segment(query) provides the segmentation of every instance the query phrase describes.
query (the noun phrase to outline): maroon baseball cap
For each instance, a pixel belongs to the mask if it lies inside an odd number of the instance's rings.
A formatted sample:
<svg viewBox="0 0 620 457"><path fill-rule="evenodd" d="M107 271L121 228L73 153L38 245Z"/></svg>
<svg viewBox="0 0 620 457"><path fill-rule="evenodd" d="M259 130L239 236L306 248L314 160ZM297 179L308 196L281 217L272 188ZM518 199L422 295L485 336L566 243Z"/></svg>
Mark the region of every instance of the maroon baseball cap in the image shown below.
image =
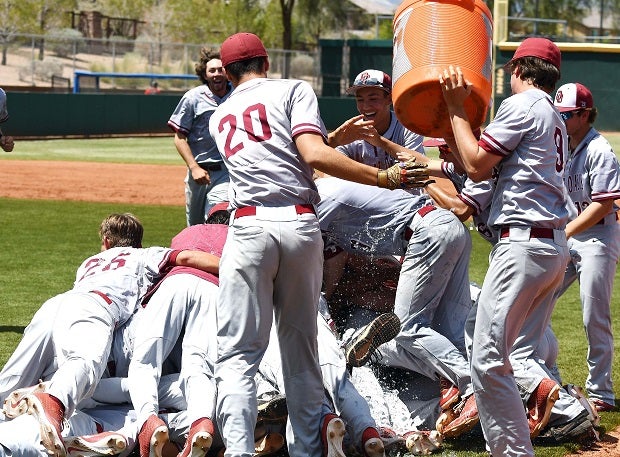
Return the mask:
<svg viewBox="0 0 620 457"><path fill-rule="evenodd" d="M246 32L241 32L230 36L222 43L220 51L221 62L224 67L232 63L257 57L267 57L268 55L266 50L262 42L258 36L254 34Z"/></svg>
<svg viewBox="0 0 620 457"><path fill-rule="evenodd" d="M447 144L445 140L442 138L438 138L428 137L430 138L426 138L423 142L423 146L426 147L435 147L442 146Z"/></svg>
<svg viewBox="0 0 620 457"><path fill-rule="evenodd" d="M550 63L560 70L561 62L561 54L560 50L554 42L546 38L538 37L531 37L525 39L516 50L510 62L523 57L538 57Z"/></svg>
<svg viewBox="0 0 620 457"><path fill-rule="evenodd" d="M563 85L557 90L554 101L554 104L558 109L561 112L573 111L583 109L593 109L593 97L591 92L587 87L580 83L569 83Z"/></svg>
<svg viewBox="0 0 620 457"><path fill-rule="evenodd" d="M226 202L222 202L218 203L211 207L208 213L208 217L219 211L228 211L229 202L227 200Z"/></svg>

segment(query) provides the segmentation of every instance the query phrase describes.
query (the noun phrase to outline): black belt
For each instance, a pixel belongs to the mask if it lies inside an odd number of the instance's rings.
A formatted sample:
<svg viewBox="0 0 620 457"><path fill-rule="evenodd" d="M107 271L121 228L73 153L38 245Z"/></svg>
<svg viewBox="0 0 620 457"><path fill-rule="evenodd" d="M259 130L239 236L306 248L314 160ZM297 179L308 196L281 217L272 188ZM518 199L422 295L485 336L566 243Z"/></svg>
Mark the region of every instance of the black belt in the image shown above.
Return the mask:
<svg viewBox="0 0 620 457"><path fill-rule="evenodd" d="M417 214L422 218L432 211L438 209L434 206L432 205L426 205L419 209L416 213ZM407 242L408 241L410 240L413 234L413 230L408 226L407 226L404 233L404 238Z"/></svg>
<svg viewBox="0 0 620 457"><path fill-rule="evenodd" d="M530 238L534 238L553 239L554 237L554 230L549 228L531 227L530 230ZM506 238L510 236L510 226L505 226L500 229L500 238Z"/></svg>
<svg viewBox="0 0 620 457"><path fill-rule="evenodd" d="M203 169L207 171L221 171L223 167L221 162L217 162L213 163L198 163L199 166Z"/></svg>

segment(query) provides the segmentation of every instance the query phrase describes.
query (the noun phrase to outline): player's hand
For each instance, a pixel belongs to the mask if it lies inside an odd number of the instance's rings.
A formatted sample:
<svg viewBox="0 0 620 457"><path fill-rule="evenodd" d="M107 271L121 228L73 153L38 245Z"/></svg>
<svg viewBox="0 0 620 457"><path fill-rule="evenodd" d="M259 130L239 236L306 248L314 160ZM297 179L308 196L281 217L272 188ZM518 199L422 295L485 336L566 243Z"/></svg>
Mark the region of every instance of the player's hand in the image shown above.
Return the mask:
<svg viewBox="0 0 620 457"><path fill-rule="evenodd" d="M210 177L207 171L203 169L198 165L190 169L192 178L197 184L204 185L210 185Z"/></svg>
<svg viewBox="0 0 620 457"><path fill-rule="evenodd" d="M0 147L6 152L11 152L14 148L14 141L13 137L9 136L5 136L3 135L0 139Z"/></svg>
<svg viewBox="0 0 620 457"><path fill-rule="evenodd" d="M473 85L469 81L465 80L464 76L460 67L455 67L451 65L449 67L441 72L439 76L439 80L445 102L449 106L462 106L465 100L471 93Z"/></svg>
<svg viewBox="0 0 620 457"><path fill-rule="evenodd" d="M374 121L370 120L364 120L364 115L358 115L346 121L333 132L330 137L334 143L330 142L330 145L334 146L345 145L357 140L364 139L376 132L374 128Z"/></svg>
<svg viewBox="0 0 620 457"><path fill-rule="evenodd" d="M423 187L435 181L429 179L429 172L426 164L418 163L413 159L406 162L400 162L385 170L379 170L377 180L377 186L390 189L403 188L418 188Z"/></svg>
<svg viewBox="0 0 620 457"><path fill-rule="evenodd" d="M401 162L407 162L410 160L415 160L415 156L413 154L410 150L401 150L396 153L397 157L397 159Z"/></svg>

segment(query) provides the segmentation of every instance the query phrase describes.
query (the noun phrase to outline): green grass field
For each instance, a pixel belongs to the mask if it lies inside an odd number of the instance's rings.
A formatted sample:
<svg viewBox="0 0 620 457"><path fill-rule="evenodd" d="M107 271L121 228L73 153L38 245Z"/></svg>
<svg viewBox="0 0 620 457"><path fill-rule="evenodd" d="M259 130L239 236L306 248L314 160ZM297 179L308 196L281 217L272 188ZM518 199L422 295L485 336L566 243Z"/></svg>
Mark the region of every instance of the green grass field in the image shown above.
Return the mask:
<svg viewBox="0 0 620 457"><path fill-rule="evenodd" d="M2 270L0 277L0 367L4 364L17 344L25 327L38 307L47 299L72 287L76 270L83 259L99 250L99 242L97 232L100 221L109 213L129 211L135 213L145 225L144 246L167 245L171 239L184 225L184 208L180 207L22 200L0 198L0 263ZM3 160L70 160L145 163L154 164L179 164L180 160L169 137L161 138L131 138L96 140L19 141L13 153L1 155L0 166ZM586 375L585 353L586 343L582 326L578 288L574 285L558 302L553 317L553 326L560 343L559 366L565 382L583 385ZM471 232L473 241L470 280L482 284L488 261L489 246L475 232ZM444 455L465 456L486 456L483 442L479 437L446 442ZM563 456L578 449L574 443L548 447L536 446L537 455L546 457ZM601 431L610 430L620 425L620 412L603 413ZM617 273L614 291L614 329L620 328L617 306L620 295L620 281ZM620 134L608 134L609 139L616 151L620 150ZM615 349L615 367L619 366L618 337ZM614 374L615 385L620 387L620 377L618 369Z"/></svg>

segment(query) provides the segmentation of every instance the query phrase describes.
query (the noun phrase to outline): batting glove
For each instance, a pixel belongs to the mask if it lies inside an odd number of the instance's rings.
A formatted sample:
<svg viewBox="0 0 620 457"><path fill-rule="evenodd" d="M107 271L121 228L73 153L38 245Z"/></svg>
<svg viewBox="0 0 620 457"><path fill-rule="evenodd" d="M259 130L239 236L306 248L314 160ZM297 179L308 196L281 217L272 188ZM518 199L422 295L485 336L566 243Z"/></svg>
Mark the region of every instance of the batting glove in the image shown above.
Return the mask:
<svg viewBox="0 0 620 457"><path fill-rule="evenodd" d="M377 186L390 189L403 188L418 188L423 187L435 181L429 179L429 174L426 164L417 163L413 157L412 159L406 162L400 162L385 170L379 170L377 178Z"/></svg>

